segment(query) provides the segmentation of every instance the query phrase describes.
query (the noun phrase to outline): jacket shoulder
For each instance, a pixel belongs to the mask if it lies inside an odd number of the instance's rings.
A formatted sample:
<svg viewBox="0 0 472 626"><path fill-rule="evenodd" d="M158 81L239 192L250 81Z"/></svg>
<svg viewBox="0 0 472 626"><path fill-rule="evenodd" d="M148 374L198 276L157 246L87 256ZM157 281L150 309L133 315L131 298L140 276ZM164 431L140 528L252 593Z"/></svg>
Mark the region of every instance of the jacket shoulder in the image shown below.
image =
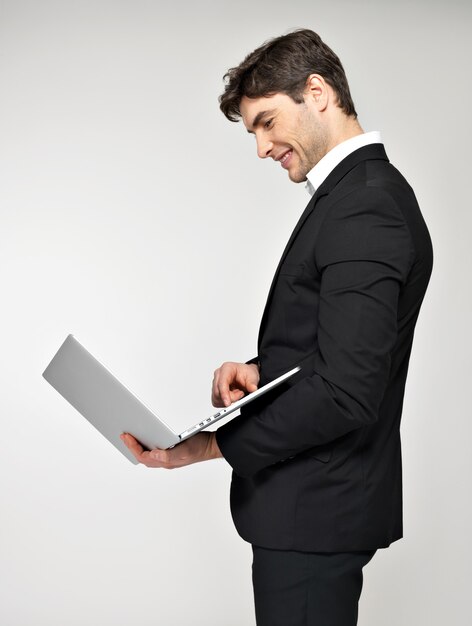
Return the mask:
<svg viewBox="0 0 472 626"><path fill-rule="evenodd" d="M413 202L415 197L404 199L405 194L410 195L411 189L407 183L403 185L390 179L384 180L380 177L369 177L365 170L362 176L355 172L356 176L352 176L345 180L327 196L322 200L327 204L316 247L316 262L319 269L331 264L346 261L371 261L383 263L393 263L405 278L414 256L413 242L402 204ZM405 188L401 193L394 188L398 185Z"/></svg>

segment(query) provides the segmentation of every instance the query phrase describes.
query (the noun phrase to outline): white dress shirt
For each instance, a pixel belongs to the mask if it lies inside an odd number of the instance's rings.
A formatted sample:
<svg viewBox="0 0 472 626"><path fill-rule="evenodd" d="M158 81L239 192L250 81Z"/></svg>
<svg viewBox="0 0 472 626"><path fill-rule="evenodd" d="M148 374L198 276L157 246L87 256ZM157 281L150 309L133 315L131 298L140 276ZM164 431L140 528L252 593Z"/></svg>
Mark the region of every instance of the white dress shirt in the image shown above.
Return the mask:
<svg viewBox="0 0 472 626"><path fill-rule="evenodd" d="M331 172L343 159L356 150L364 146L371 144L382 143L381 134L377 131L372 131L355 136L338 144L327 153L307 174L307 182L305 186L308 192L312 196Z"/></svg>

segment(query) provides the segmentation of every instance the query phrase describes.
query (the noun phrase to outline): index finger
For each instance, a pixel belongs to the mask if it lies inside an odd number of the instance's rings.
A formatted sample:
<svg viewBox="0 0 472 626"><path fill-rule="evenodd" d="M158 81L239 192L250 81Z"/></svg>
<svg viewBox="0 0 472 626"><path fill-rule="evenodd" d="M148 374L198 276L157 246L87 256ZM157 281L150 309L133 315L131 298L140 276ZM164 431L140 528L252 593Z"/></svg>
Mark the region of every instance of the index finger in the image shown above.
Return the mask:
<svg viewBox="0 0 472 626"><path fill-rule="evenodd" d="M224 368L220 368L214 372L215 374L212 387L212 404L216 407L227 406L227 401L230 405L229 396L229 377L224 371L222 376L221 370Z"/></svg>
<svg viewBox="0 0 472 626"><path fill-rule="evenodd" d="M230 388L229 379L220 377L217 387L220 399L223 403L223 406L229 406L231 403L231 392Z"/></svg>

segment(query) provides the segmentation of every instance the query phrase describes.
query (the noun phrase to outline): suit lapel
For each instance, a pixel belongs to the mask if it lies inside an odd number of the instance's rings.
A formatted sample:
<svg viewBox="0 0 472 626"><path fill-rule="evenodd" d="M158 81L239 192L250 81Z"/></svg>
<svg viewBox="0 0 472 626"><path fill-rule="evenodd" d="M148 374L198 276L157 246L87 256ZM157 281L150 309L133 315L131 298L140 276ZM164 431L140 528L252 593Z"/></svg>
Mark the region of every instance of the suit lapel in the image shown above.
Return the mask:
<svg viewBox="0 0 472 626"><path fill-rule="evenodd" d="M280 259L272 280L267 298L260 326L258 345L260 345L260 341L266 318L273 291L277 281L280 269L297 235L308 217L314 209L319 196L318 190L310 200L294 229L288 241Z"/></svg>

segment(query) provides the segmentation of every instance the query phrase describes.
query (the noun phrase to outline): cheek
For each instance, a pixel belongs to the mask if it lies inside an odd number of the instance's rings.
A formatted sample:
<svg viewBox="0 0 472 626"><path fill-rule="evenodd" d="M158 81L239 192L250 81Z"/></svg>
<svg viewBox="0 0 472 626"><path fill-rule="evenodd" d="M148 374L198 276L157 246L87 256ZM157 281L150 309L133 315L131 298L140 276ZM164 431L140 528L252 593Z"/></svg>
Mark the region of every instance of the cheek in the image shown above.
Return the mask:
<svg viewBox="0 0 472 626"><path fill-rule="evenodd" d="M299 155L303 155L304 153L303 145L298 134L293 133L292 135L288 137L288 142Z"/></svg>
<svg viewBox="0 0 472 626"><path fill-rule="evenodd" d="M300 161L304 161L306 155L302 144L294 139L292 145Z"/></svg>

